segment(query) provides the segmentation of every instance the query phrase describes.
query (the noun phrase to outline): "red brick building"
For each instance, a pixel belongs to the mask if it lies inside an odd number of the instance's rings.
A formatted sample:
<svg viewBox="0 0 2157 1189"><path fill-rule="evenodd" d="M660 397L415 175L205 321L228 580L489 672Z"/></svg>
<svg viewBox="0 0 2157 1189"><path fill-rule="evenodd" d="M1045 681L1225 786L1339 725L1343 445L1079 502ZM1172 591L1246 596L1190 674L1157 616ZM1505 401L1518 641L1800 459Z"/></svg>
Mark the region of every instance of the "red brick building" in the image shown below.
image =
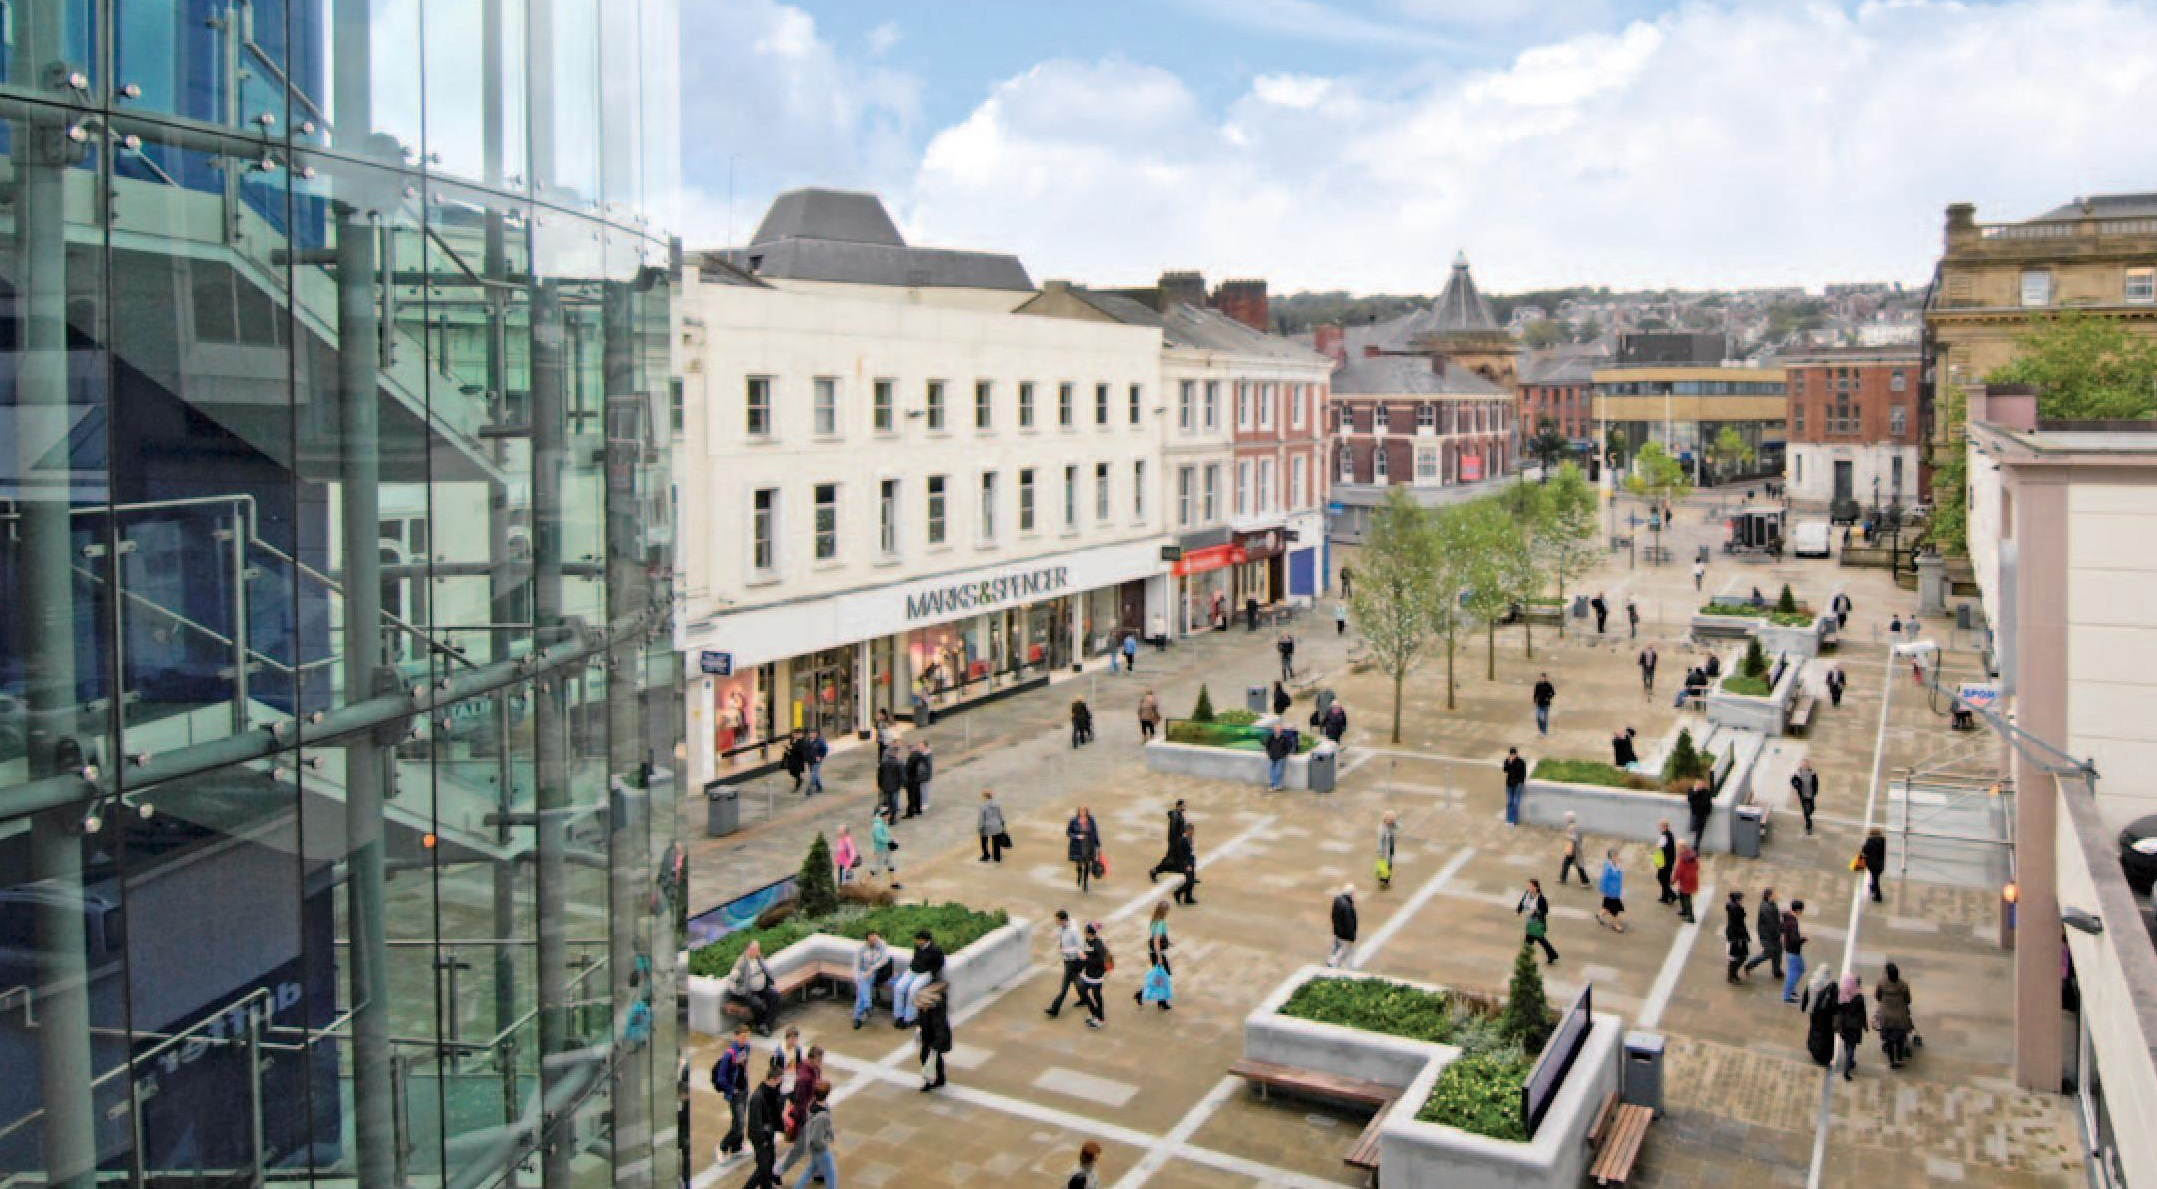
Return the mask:
<svg viewBox="0 0 2157 1189"><path fill-rule="evenodd" d="M1547 419L1577 450L1593 451L1595 434L1593 403L1593 368L1608 361L1608 354L1560 348L1556 351L1538 353L1525 359L1519 383L1519 429L1523 444L1539 432Z"/></svg>
<svg viewBox="0 0 2157 1189"><path fill-rule="evenodd" d="M1849 519L1878 505L1900 504L1906 507L1923 500L1917 469L1922 428L1919 416L1920 353L1914 348L1858 348L1814 351L1783 357L1788 405L1787 494L1794 505L1830 509L1838 518Z"/></svg>

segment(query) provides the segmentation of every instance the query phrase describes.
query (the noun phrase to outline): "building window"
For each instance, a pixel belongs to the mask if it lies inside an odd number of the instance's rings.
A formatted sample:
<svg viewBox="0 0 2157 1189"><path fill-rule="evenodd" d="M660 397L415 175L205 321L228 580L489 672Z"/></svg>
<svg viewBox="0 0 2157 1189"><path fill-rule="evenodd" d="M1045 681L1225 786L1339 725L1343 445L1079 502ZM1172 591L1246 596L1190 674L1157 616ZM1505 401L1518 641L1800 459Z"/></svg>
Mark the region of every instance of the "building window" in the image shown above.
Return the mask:
<svg viewBox="0 0 2157 1189"><path fill-rule="evenodd" d="M779 493L775 488L756 489L752 495L752 568L759 573L768 573L776 569L776 539Z"/></svg>
<svg viewBox="0 0 2157 1189"><path fill-rule="evenodd" d="M1430 430L1435 432L1437 421L1437 410L1435 404L1425 403L1417 405L1416 414L1416 423L1419 430Z"/></svg>
<svg viewBox="0 0 2157 1189"><path fill-rule="evenodd" d="M820 377L813 380L813 432L820 437L832 437L838 434L838 382L836 378Z"/></svg>
<svg viewBox="0 0 2157 1189"><path fill-rule="evenodd" d="M1067 429L1073 428L1075 424L1075 389L1073 384L1067 382L1059 384L1058 395L1059 406L1058 411L1060 427Z"/></svg>
<svg viewBox="0 0 2157 1189"><path fill-rule="evenodd" d="M1097 384L1095 396L1095 414L1097 427L1109 425L1110 413L1111 386L1107 384Z"/></svg>
<svg viewBox="0 0 2157 1189"><path fill-rule="evenodd" d="M1134 426L1140 424L1143 399L1143 387L1138 384L1130 384L1128 388L1127 398L1128 410L1128 423Z"/></svg>
<svg viewBox="0 0 2157 1189"><path fill-rule="evenodd" d="M1309 386L1298 384L1290 388L1290 429L1302 430L1306 423Z"/></svg>
<svg viewBox="0 0 2157 1189"><path fill-rule="evenodd" d="M1274 509L1274 494L1275 464L1273 459L1262 459L1258 465L1258 481L1254 512L1265 515Z"/></svg>
<svg viewBox="0 0 2157 1189"><path fill-rule="evenodd" d="M1307 477L1308 459L1301 453L1290 459L1290 509L1301 510L1307 504L1308 486Z"/></svg>
<svg viewBox="0 0 2157 1189"><path fill-rule="evenodd" d="M996 513L997 509L997 472L986 472L981 475L979 517L980 541L985 544L995 542L997 531Z"/></svg>
<svg viewBox="0 0 2157 1189"><path fill-rule="evenodd" d="M1235 386L1237 408L1236 419L1237 429L1251 429L1252 423L1250 383L1238 381Z"/></svg>
<svg viewBox="0 0 2157 1189"><path fill-rule="evenodd" d="M753 438L769 438L773 432L771 394L771 377L753 376L746 379L746 433Z"/></svg>
<svg viewBox="0 0 2157 1189"><path fill-rule="evenodd" d="M1219 381L1210 380L1205 382L1204 401L1204 428L1209 431L1219 428Z"/></svg>
<svg viewBox="0 0 2157 1189"><path fill-rule="evenodd" d="M878 379L873 382L872 397L872 425L875 432L888 433L894 431L894 402L895 382L889 379Z"/></svg>
<svg viewBox="0 0 2157 1189"><path fill-rule="evenodd" d="M1179 383L1178 414L1178 427L1180 431L1189 432L1194 428L1197 396L1197 385L1195 381L1185 380Z"/></svg>
<svg viewBox="0 0 2157 1189"><path fill-rule="evenodd" d="M2040 307L2050 305L2052 300L2052 274L2047 269L2026 269L2020 275L2020 304L2025 307Z"/></svg>
<svg viewBox="0 0 2157 1189"><path fill-rule="evenodd" d="M943 431L946 425L946 383L940 380L927 381L926 392L926 414L927 428L931 431Z"/></svg>
<svg viewBox="0 0 2157 1189"><path fill-rule="evenodd" d="M1271 429L1274 421L1274 406L1277 399L1277 385L1269 383L1261 385L1253 385L1257 407L1258 428L1263 429Z"/></svg>
<svg viewBox="0 0 2157 1189"><path fill-rule="evenodd" d="M1250 506L1250 492L1252 480L1252 464L1248 461L1242 461L1236 465L1236 483L1234 495L1234 514L1239 517L1248 515Z"/></svg>
<svg viewBox="0 0 2157 1189"><path fill-rule="evenodd" d="M1034 428L1035 423L1035 411L1034 406L1035 386L1033 382L1025 381L1018 384L1018 426L1021 430Z"/></svg>
<svg viewBox="0 0 2157 1189"><path fill-rule="evenodd" d="M1415 481L1419 484L1434 484L1440 482L1439 469L1439 450L1435 447L1418 447L1415 454Z"/></svg>
<svg viewBox="0 0 2157 1189"><path fill-rule="evenodd" d="M1104 522L1110 518L1111 495L1110 488L1110 466L1106 463L1098 463L1095 468L1096 508L1096 520Z"/></svg>
<svg viewBox="0 0 2157 1189"><path fill-rule="evenodd" d="M1800 453L1793 453L1791 459L1793 467L1793 480L1799 483L1803 484L1803 464L1804 456Z"/></svg>
<svg viewBox="0 0 2157 1189"><path fill-rule="evenodd" d="M1135 520L1143 521L1147 514L1146 503L1146 463L1142 459L1133 463L1133 516Z"/></svg>
<svg viewBox="0 0 2157 1189"><path fill-rule="evenodd" d="M974 423L977 431L991 429L993 422L993 385L991 381L977 380L975 385L974 402Z"/></svg>
<svg viewBox="0 0 2157 1189"><path fill-rule="evenodd" d="M1902 405L1894 405L1890 407L1889 424L1889 432L1891 436L1899 438L1905 435L1907 427L1907 416L1906 407Z"/></svg>
<svg viewBox="0 0 2157 1189"><path fill-rule="evenodd" d="M881 553L887 557L898 556L899 481L895 479L882 479L879 486L879 545Z"/></svg>
<svg viewBox="0 0 2157 1189"><path fill-rule="evenodd" d="M1390 419L1388 407L1381 402L1374 407L1373 416L1373 432L1383 434L1390 430Z"/></svg>
<svg viewBox="0 0 2157 1189"><path fill-rule="evenodd" d="M1204 523L1215 523L1219 517L1220 464L1207 464L1204 473L1203 498L1202 510Z"/></svg>
<svg viewBox="0 0 2157 1189"><path fill-rule="evenodd" d="M1906 391L1906 375L1903 369L1893 369L1890 374L1890 390L1897 393Z"/></svg>
<svg viewBox="0 0 2157 1189"><path fill-rule="evenodd" d="M1067 532L1076 530L1078 522L1078 502L1079 470L1076 465L1067 465L1064 469L1064 527Z"/></svg>
<svg viewBox="0 0 2157 1189"><path fill-rule="evenodd" d="M1019 470L1018 487L1018 528L1021 533L1032 533L1036 527L1035 499L1036 495L1035 471L1032 467Z"/></svg>
<svg viewBox="0 0 2157 1189"><path fill-rule="evenodd" d="M1903 488L1904 470L1904 458L1898 454L1891 458L1891 486L1894 502L1900 503Z"/></svg>
<svg viewBox="0 0 2157 1189"><path fill-rule="evenodd" d="M821 484L814 487L814 556L816 560L829 560L836 557L838 537L838 487L834 484Z"/></svg>
<svg viewBox="0 0 2157 1189"><path fill-rule="evenodd" d="M1178 469L1178 525L1187 528L1192 522L1194 507L1196 480L1196 471L1194 467L1187 466Z"/></svg>
<svg viewBox="0 0 2157 1189"><path fill-rule="evenodd" d="M941 475L932 475L926 479L926 522L927 543L932 546L944 544L947 538L946 495L947 478Z"/></svg>
<svg viewBox="0 0 2157 1189"><path fill-rule="evenodd" d="M2150 303L2157 300L2157 268L2131 268L2126 270L2123 289L2123 299L2128 302L2139 303Z"/></svg>
<svg viewBox="0 0 2157 1189"><path fill-rule="evenodd" d="M1382 484L1389 481L1389 468L1388 453L1384 444L1380 443L1373 451L1373 468L1374 482Z"/></svg>
<svg viewBox="0 0 2157 1189"><path fill-rule="evenodd" d="M1354 453L1353 449L1348 443L1342 443L1339 448L1337 468L1338 482L1345 483L1351 483L1355 482Z"/></svg>
<svg viewBox="0 0 2157 1189"><path fill-rule="evenodd" d="M669 388L669 415L670 431L673 438L680 439L685 433L685 390L683 381L678 378L670 381Z"/></svg>

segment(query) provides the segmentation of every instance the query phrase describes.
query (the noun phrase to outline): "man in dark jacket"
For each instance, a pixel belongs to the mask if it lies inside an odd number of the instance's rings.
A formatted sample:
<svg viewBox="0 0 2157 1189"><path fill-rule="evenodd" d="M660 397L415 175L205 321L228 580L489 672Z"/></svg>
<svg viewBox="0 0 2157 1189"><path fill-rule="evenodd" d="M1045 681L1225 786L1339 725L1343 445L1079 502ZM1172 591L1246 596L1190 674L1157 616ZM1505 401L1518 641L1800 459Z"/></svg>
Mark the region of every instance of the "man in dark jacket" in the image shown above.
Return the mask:
<svg viewBox="0 0 2157 1189"><path fill-rule="evenodd" d="M1196 874L1197 863L1195 855L1195 828L1186 824L1182 836L1171 849L1172 872L1182 875L1185 879L1172 898L1177 902L1185 905L1196 906L1195 889L1199 881Z"/></svg>
<svg viewBox="0 0 2157 1189"><path fill-rule="evenodd" d="M1672 886L1676 856L1676 843L1669 821L1665 819L1659 821L1659 832L1655 843L1657 856L1655 872L1659 888L1659 903L1667 904L1676 902L1678 897Z"/></svg>
<svg viewBox="0 0 2157 1189"><path fill-rule="evenodd" d="M1696 852L1701 849L1704 834L1713 810L1713 793L1708 781L1697 776L1686 794L1690 813L1690 825L1693 836L1693 847Z"/></svg>
<svg viewBox="0 0 2157 1189"><path fill-rule="evenodd" d="M914 999L921 989L941 978L945 964L945 955L926 928L915 931L913 949L907 972L894 981L892 990L894 1027L903 1028L913 1023L915 1016Z"/></svg>
<svg viewBox="0 0 2157 1189"><path fill-rule="evenodd" d="M933 777L933 761L928 744L924 742L914 746L906 761L904 771L904 785L907 797L907 810L905 816L910 818L920 816L925 807L929 785Z"/></svg>
<svg viewBox="0 0 2157 1189"><path fill-rule="evenodd" d="M1881 828L1873 827L1861 845L1860 854L1867 872L1871 899L1875 902L1882 901L1882 880L1887 854L1887 843Z"/></svg>
<svg viewBox="0 0 2157 1189"><path fill-rule="evenodd" d="M768 1066L763 1083L751 1093L747 1115L747 1138L754 1154L755 1169L742 1189L776 1189L780 1184L775 1172L777 1156L776 1139L783 1126L784 1099L780 1091L783 1069L779 1064Z"/></svg>
<svg viewBox="0 0 2157 1189"><path fill-rule="evenodd" d="M1533 689L1533 699L1536 723L1540 734L1548 735L1550 709L1555 697L1555 687L1546 672L1540 674L1537 682Z"/></svg>
<svg viewBox="0 0 2157 1189"><path fill-rule="evenodd" d="M1247 596L1244 607L1247 627L1247 632L1255 632L1257 628L1257 623L1259 608L1259 600L1254 596Z"/></svg>
<svg viewBox="0 0 2157 1189"><path fill-rule="evenodd" d="M1326 712L1322 729L1327 738L1338 746L1343 738L1348 727L1348 717L1343 704L1337 700L1331 704Z"/></svg>
<svg viewBox="0 0 2157 1189"><path fill-rule="evenodd" d="M1726 926L1725 933L1728 957L1725 981L1734 984L1741 982L1740 973L1746 960L1750 939L1742 891L1731 891L1726 902Z"/></svg>
<svg viewBox="0 0 2157 1189"><path fill-rule="evenodd" d="M1328 967L1338 967L1351 963L1358 930L1358 916L1354 898L1356 889L1352 883L1342 887L1333 899L1331 909L1332 946L1327 963Z"/></svg>
<svg viewBox="0 0 2157 1189"><path fill-rule="evenodd" d="M807 754L803 735L799 731L791 733L782 755L782 766L793 781L792 792L801 792L807 769Z"/></svg>
<svg viewBox="0 0 2157 1189"><path fill-rule="evenodd" d="M1802 980L1806 965L1801 951L1807 940L1803 933L1801 921L1804 905L1803 900L1793 900L1782 918L1782 948L1785 958L1784 1003L1798 1004L1797 989Z"/></svg>
<svg viewBox="0 0 2157 1189"><path fill-rule="evenodd" d="M1180 870L1175 864L1178 847L1183 839L1186 820L1184 799L1178 798L1167 814L1167 830L1164 857L1149 870L1149 883L1154 882L1160 873Z"/></svg>
<svg viewBox="0 0 2157 1189"><path fill-rule="evenodd" d="M1813 834L1813 821L1819 785L1817 772L1813 768L1808 758L1801 762L1789 780L1800 805L1806 836Z"/></svg>
<svg viewBox="0 0 2157 1189"><path fill-rule="evenodd" d="M885 750L875 770L880 805L889 821L897 821L899 814L898 795L904 783L904 768L898 745Z"/></svg>
<svg viewBox="0 0 2157 1189"><path fill-rule="evenodd" d="M1774 888L1770 887L1762 890L1760 902L1756 910L1754 928L1760 952L1749 959L1744 966L1745 973L1761 963L1770 963L1772 976L1779 979L1783 977L1782 960L1782 911L1775 898Z"/></svg>
<svg viewBox="0 0 2157 1189"><path fill-rule="evenodd" d="M722 1163L733 1159L741 1151L745 1136L746 1111L750 1093L748 1067L752 1053L749 1026L744 1023L735 1025L732 1039L714 1064L711 1076L713 1087L728 1105L730 1118L728 1129L717 1146L717 1156Z"/></svg>
<svg viewBox="0 0 2157 1189"><path fill-rule="evenodd" d="M1596 632L1601 635L1604 631L1607 620L1608 608L1603 595L1599 592L1589 601L1596 620Z"/></svg>
<svg viewBox="0 0 2157 1189"><path fill-rule="evenodd" d="M1509 747L1506 758L1502 764L1505 786L1505 819L1508 825L1517 825L1522 791L1529 771L1526 762L1518 753L1517 748Z"/></svg>
<svg viewBox="0 0 2157 1189"><path fill-rule="evenodd" d="M1276 727L1269 730L1265 742L1265 752L1269 761L1269 791L1278 791L1283 787L1288 759L1297 753L1300 742L1297 733L1292 728Z"/></svg>

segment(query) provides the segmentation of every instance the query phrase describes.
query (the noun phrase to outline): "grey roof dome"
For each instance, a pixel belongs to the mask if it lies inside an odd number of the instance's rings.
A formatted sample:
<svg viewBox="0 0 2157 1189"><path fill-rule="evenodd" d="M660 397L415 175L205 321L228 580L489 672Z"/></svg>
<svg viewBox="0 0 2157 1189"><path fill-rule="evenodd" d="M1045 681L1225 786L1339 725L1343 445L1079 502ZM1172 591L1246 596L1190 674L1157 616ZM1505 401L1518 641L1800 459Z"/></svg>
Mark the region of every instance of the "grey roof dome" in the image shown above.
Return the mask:
<svg viewBox="0 0 2157 1189"><path fill-rule="evenodd" d="M1477 289L1465 253L1457 253L1447 286L1429 312L1429 318L1420 329L1434 333L1493 332L1502 331L1489 306Z"/></svg>

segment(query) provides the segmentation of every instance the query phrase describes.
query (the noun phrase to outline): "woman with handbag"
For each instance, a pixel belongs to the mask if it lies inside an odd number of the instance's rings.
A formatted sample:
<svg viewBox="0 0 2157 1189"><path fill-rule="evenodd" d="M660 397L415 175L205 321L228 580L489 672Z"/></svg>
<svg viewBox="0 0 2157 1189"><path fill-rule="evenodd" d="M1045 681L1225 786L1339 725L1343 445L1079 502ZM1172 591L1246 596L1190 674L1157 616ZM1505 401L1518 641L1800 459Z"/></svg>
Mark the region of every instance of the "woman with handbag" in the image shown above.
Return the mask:
<svg viewBox="0 0 2157 1189"><path fill-rule="evenodd" d="M888 806L877 809L872 825L871 836L872 865L869 872L873 876L881 873L888 874L890 888L895 891L903 889L897 881L896 863L892 856L898 846L889 829L890 811Z"/></svg>
<svg viewBox="0 0 2157 1189"><path fill-rule="evenodd" d="M1878 1008L1877 1026L1884 1052L1892 1069L1899 1069L1910 1057L1910 1039L1914 1031L1911 991L1907 983L1902 980L1897 963L1890 962L1885 965L1885 977L1876 984L1875 998Z"/></svg>
<svg viewBox="0 0 2157 1189"><path fill-rule="evenodd" d="M1168 953L1172 945L1166 921L1170 911L1168 902L1157 902L1148 924L1147 943L1150 967L1142 988L1134 992L1134 1003L1142 1005L1148 1002L1157 1003L1163 1011L1171 1008L1173 972Z"/></svg>
<svg viewBox="0 0 2157 1189"><path fill-rule="evenodd" d="M1546 955L1546 964L1555 964L1560 956L1547 939L1549 906L1538 879L1530 878L1516 906L1516 915L1526 913L1524 946L1530 944L1539 945Z"/></svg>
<svg viewBox="0 0 2157 1189"><path fill-rule="evenodd" d="M1009 843L1002 810L995 800L993 790L984 788L977 818L977 827L980 839L981 853L979 861L1001 863L1003 850Z"/></svg>
<svg viewBox="0 0 2157 1189"><path fill-rule="evenodd" d="M861 865L862 857L847 825L842 823L837 828L837 839L832 849L837 883L844 885L850 881L853 870Z"/></svg>
<svg viewBox="0 0 2157 1189"><path fill-rule="evenodd" d="M1077 886L1082 893L1090 893L1090 883L1097 873L1096 868L1101 861L1099 833L1088 808L1081 805L1067 824L1067 860L1076 866Z"/></svg>

